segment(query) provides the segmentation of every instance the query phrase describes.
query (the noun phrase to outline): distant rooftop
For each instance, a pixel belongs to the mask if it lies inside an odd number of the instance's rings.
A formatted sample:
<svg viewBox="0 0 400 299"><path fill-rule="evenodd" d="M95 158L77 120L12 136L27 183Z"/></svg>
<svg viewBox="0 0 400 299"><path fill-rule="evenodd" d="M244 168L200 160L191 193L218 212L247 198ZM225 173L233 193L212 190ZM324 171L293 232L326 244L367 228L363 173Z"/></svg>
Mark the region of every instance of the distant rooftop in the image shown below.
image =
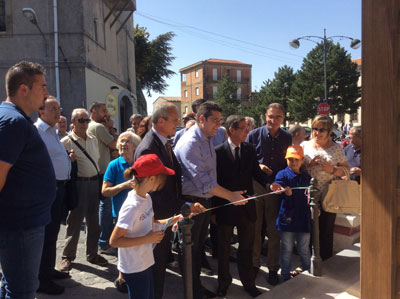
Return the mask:
<svg viewBox="0 0 400 299"><path fill-rule="evenodd" d="M353 59L352 62L353 62L360 66L362 65L362 59L360 58L356 58L358 59Z"/></svg>
<svg viewBox="0 0 400 299"><path fill-rule="evenodd" d="M160 99L164 100L168 102L181 102L181 97L169 97L161 96L157 98L153 103L154 103Z"/></svg>
<svg viewBox="0 0 400 299"><path fill-rule="evenodd" d="M218 64L237 65L248 67L249 67L253 66L251 64L247 64L239 61L233 60L217 59L213 58L209 58L209 59L202 61L200 61L186 67L180 69L179 72L181 72L189 69L202 64L207 64L207 63L211 64L215 63Z"/></svg>

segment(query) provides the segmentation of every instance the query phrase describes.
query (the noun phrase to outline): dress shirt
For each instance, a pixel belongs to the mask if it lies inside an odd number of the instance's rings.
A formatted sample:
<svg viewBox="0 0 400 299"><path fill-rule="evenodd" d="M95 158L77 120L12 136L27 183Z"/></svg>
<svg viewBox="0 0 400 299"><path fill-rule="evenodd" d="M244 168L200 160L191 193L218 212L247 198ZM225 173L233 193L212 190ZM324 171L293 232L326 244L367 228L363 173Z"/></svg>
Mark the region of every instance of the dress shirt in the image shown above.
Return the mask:
<svg viewBox="0 0 400 299"><path fill-rule="evenodd" d="M78 166L78 177L92 177L98 174L98 173L92 162L85 155L67 135L61 141L61 142L67 150L73 149L75 153ZM86 140L78 136L73 132L69 135L76 141L88 152L89 156L93 159L96 164L97 169L99 169L98 162L100 155L99 156L98 143L96 137L92 135L88 135Z"/></svg>
<svg viewBox="0 0 400 299"><path fill-rule="evenodd" d="M105 126L92 120L89 124L86 134L95 136L98 142L98 145L100 157L98 162L99 166L99 173L104 174L110 161L110 149L107 145L113 141L114 141L114 137L110 134Z"/></svg>
<svg viewBox="0 0 400 299"><path fill-rule="evenodd" d="M225 130L221 127L219 127L217 131L217 135L211 137L212 143L214 146L215 147L225 142L226 141Z"/></svg>
<svg viewBox="0 0 400 299"><path fill-rule="evenodd" d="M164 146L165 146L168 141L168 138L161 135L153 128L151 130L155 133L160 140Z"/></svg>
<svg viewBox="0 0 400 299"><path fill-rule="evenodd" d="M233 157L235 157L235 148L238 147L239 147L239 158L241 154L240 153L240 143L237 147L235 144L233 144L230 138L228 138L228 143L230 147L230 149L232 153Z"/></svg>
<svg viewBox="0 0 400 299"><path fill-rule="evenodd" d="M205 136L197 124L195 124L181 137L175 148L175 154L182 167L182 194L200 197L204 197L208 198L214 196L208 193L208 192L218 185L217 181L216 164L216 155L215 150L210 138Z"/></svg>
<svg viewBox="0 0 400 299"><path fill-rule="evenodd" d="M52 127L41 119L39 118L34 124L38 130L40 136L45 144L52 162L56 177L57 180L66 180L70 179L71 163L65 148L61 143L57 134L56 125Z"/></svg>

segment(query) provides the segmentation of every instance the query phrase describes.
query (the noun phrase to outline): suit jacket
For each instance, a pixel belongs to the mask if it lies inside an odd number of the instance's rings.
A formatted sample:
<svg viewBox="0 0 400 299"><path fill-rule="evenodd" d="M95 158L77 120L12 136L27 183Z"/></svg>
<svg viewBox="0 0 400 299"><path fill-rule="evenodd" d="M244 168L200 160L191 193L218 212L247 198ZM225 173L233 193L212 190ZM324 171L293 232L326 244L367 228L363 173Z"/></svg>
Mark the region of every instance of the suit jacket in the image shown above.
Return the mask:
<svg viewBox="0 0 400 299"><path fill-rule="evenodd" d="M235 161L229 145L228 140L215 149L217 157L217 176L218 184L231 191L247 190L247 194L251 196L254 194L252 180L254 179L264 186L266 186L268 178L266 174L260 169L255 150L251 144L245 142L241 143L240 154L240 168L238 169L235 165ZM238 220L242 217L247 217L248 220L254 222L256 218L255 200L250 200L245 206L236 206L232 205L222 208L216 209L217 220L217 224L236 225ZM213 202L214 206L228 203L228 201L222 198L214 197Z"/></svg>
<svg viewBox="0 0 400 299"><path fill-rule="evenodd" d="M182 192L181 177L181 168L179 163L176 158L175 154L173 152L173 163L171 160L165 146L153 131L151 129L145 136L141 142L135 150L134 159L135 160L142 155L147 154L156 154L164 165L176 171L174 176L167 176L166 185L159 191L150 192L152 200L155 219L164 219L180 213L180 209L184 202L181 197Z"/></svg>

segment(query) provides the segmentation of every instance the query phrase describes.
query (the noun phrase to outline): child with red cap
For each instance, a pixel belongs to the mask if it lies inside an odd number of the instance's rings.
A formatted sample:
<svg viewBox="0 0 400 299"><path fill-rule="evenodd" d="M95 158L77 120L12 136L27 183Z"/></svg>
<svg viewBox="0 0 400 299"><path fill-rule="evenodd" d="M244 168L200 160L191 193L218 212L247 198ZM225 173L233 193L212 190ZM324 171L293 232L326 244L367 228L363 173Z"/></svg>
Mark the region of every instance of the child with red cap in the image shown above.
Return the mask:
<svg viewBox="0 0 400 299"><path fill-rule="evenodd" d="M134 174L134 180L135 184L134 188L128 195L120 210L117 223L110 238L110 245L113 247L118 247L118 268L127 284L129 294L129 298L138 298L149 299L154 298L154 292L152 266L154 262L153 250L152 243L158 243L164 238L164 231L154 231L155 227L167 224L171 225L178 220L178 215L172 219L154 220L154 215L151 198L148 192L161 189L165 183L167 175L175 175L174 170L165 167L156 154L149 154L141 156L137 159L132 167L127 169L124 173L125 178L131 178Z"/></svg>
<svg viewBox="0 0 400 299"><path fill-rule="evenodd" d="M285 282L287 280L298 273L296 271L290 272L291 268L291 259L293 252L293 246L295 238L297 243L297 250L300 257L302 267L301 271L309 270L310 266L310 249L309 249L311 225L311 213L308 204L307 196L304 189L298 189L292 190L291 187L308 187L310 182L311 177L305 172L300 169L304 161L304 155L303 148L298 145L294 145L287 148L286 158L288 167L278 172L275 178L275 182L279 184L286 189L285 193L279 196L282 200L276 224L277 231L280 231L281 241L281 274Z"/></svg>

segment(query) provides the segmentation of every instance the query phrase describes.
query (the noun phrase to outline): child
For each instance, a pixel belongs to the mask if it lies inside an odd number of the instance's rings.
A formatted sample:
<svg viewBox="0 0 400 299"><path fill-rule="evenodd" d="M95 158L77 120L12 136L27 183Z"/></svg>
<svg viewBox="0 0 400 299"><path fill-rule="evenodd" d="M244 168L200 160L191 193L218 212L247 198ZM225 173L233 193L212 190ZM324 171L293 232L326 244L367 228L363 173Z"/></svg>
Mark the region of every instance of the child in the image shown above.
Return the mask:
<svg viewBox="0 0 400 299"><path fill-rule="evenodd" d="M178 220L178 216L169 222L172 219L158 220L154 220L154 215L151 198L148 192L161 189L165 183L166 175L175 175L174 170L165 167L160 160L155 154L148 154L139 157L131 168L127 169L123 175L127 178L131 178L133 174L135 184L134 188L128 195L120 210L118 220L110 239L110 246L119 248L118 268L127 284L128 288L129 298L133 298L150 299L154 297L152 265L154 264L154 260L152 244L158 243L163 239L165 227L162 227L162 231L154 231L154 227L159 226L163 226L167 223L172 224Z"/></svg>
<svg viewBox="0 0 400 299"><path fill-rule="evenodd" d="M275 182L286 188L285 194L281 195L282 200L276 224L277 231L280 231L281 241L281 273L284 281L290 279L292 275L297 275L296 271L290 273L291 265L291 259L293 252L294 239L296 238L298 255L299 254L303 271L310 269L310 252L309 248L311 224L311 214L306 195L305 190L301 189L291 190L290 187L308 187L310 182L311 177L305 172L300 169L304 161L304 156L303 147L294 145L287 148L286 158L288 167L278 172L275 179Z"/></svg>

